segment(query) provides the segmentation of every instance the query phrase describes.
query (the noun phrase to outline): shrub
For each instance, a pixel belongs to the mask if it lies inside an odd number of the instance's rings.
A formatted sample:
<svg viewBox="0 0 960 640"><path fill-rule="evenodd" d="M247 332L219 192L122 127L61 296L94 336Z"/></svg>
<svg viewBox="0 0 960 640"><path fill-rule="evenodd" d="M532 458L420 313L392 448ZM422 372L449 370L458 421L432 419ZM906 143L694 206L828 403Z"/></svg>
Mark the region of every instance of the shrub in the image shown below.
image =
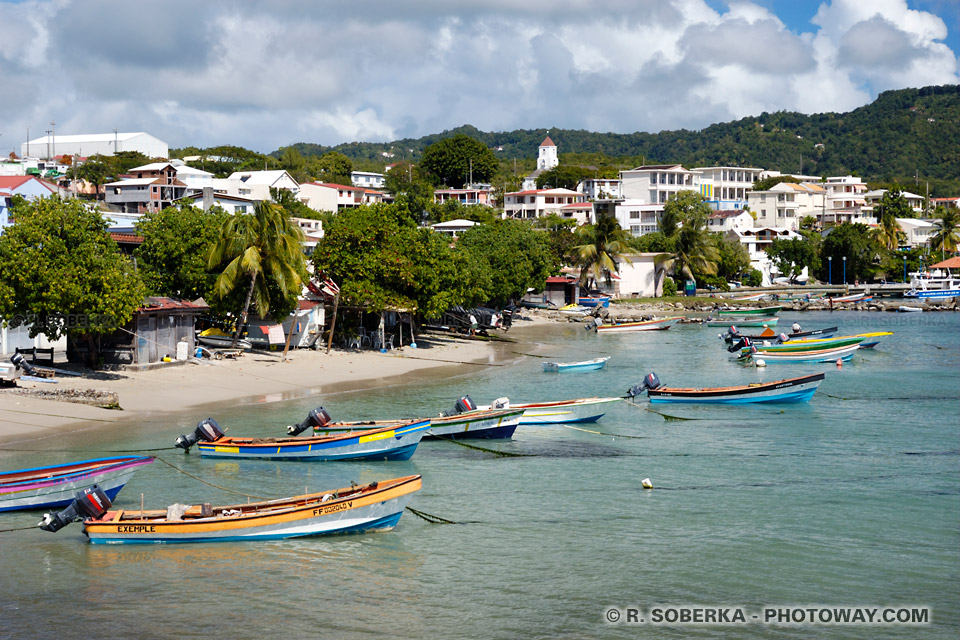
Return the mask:
<svg viewBox="0 0 960 640"><path fill-rule="evenodd" d="M756 269L751 269L744 274L744 278L742 283L744 286L755 287L761 286L762 282L762 273Z"/></svg>
<svg viewBox="0 0 960 640"><path fill-rule="evenodd" d="M663 296L677 296L677 287L675 281L670 277L666 277L663 282L662 293Z"/></svg>

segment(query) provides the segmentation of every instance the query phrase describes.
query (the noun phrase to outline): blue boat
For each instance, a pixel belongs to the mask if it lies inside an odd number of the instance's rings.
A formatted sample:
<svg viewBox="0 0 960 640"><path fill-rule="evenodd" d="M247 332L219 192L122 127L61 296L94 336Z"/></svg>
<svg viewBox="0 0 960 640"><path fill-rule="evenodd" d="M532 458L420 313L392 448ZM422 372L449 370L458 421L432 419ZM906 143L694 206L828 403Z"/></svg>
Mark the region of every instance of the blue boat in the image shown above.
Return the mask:
<svg viewBox="0 0 960 640"><path fill-rule="evenodd" d="M609 356L586 361L562 363L556 362L546 362L542 364L544 372L560 372L585 371L602 369L606 364L609 359Z"/></svg>
<svg viewBox="0 0 960 640"><path fill-rule="evenodd" d="M825 374L821 373L764 383L756 383L729 387L707 388L671 388L661 386L656 374L651 373L646 376L643 383L630 389L627 395L635 397L646 391L650 403L711 403L734 404L761 403L797 403L809 401L816 391Z"/></svg>
<svg viewBox="0 0 960 640"><path fill-rule="evenodd" d="M341 434L304 437L269 438L248 438L226 437L211 417L199 424L193 435L178 437L177 446L186 450L195 443L203 457L222 458L257 458L279 460L335 461L344 460L407 460L412 457L420 441L432 424L429 419L403 421L383 422L371 428L367 425Z"/></svg>
<svg viewBox="0 0 960 640"><path fill-rule="evenodd" d="M610 300L610 296L582 296L578 298L578 304L581 306L594 308L598 307L602 307L606 308L609 307Z"/></svg>

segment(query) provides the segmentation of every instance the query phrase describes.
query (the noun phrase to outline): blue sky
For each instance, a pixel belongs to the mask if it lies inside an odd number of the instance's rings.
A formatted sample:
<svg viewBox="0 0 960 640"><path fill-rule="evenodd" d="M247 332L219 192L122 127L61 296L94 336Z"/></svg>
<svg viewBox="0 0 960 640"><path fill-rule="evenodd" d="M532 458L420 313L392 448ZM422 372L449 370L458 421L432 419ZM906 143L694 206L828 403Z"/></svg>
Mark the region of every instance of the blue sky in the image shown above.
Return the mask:
<svg viewBox="0 0 960 640"><path fill-rule="evenodd" d="M427 135L468 123L488 131L561 128L622 132L695 129L768 111L843 112L868 104L883 90L960 82L960 13L957 0L463 0L368 0L362 4L300 0L166 0L162 4L111 0L0 0L0 152L19 151L28 129L37 138L55 121L57 133L149 132L175 147L235 144L266 152L299 141L331 145L353 141L385 141Z"/></svg>

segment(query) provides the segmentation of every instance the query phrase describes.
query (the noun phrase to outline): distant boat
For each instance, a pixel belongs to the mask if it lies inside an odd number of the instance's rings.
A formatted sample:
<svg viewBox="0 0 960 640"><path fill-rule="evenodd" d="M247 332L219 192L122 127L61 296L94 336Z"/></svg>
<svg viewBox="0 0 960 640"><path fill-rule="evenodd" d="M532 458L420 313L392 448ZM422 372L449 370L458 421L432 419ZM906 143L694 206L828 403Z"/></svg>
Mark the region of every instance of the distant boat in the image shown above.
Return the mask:
<svg viewBox="0 0 960 640"><path fill-rule="evenodd" d="M893 335L893 332L872 332L847 336L841 336L830 339L808 339L790 340L784 345L823 345L840 346L832 343L839 341L859 340L861 341L859 345L861 349L873 348L887 336Z"/></svg>
<svg viewBox="0 0 960 640"><path fill-rule="evenodd" d="M671 317L644 321L603 324L596 327L597 332L602 334L609 333L631 332L638 331L663 330L668 329L683 319L683 317Z"/></svg>
<svg viewBox="0 0 960 640"><path fill-rule="evenodd" d="M196 340L201 344L215 348L234 348L233 343L233 337L219 329L215 328L211 328L203 331L196 335ZM252 349L252 344L249 340L239 339L235 348L244 349Z"/></svg>
<svg viewBox="0 0 960 640"><path fill-rule="evenodd" d="M519 302L518 306L525 308L536 309L548 309L555 308L555 306L552 302L546 301L528 300L524 299Z"/></svg>
<svg viewBox="0 0 960 640"><path fill-rule="evenodd" d="M646 391L650 403L712 403L735 404L758 403L795 403L808 401L814 394L824 377L823 373L810 375L764 383L755 383L736 386L709 388L674 388L661 386L655 374L648 374L641 385L637 385L628 391L628 395L637 396Z"/></svg>
<svg viewBox="0 0 960 640"><path fill-rule="evenodd" d="M923 312L924 308L905 305L900 305L898 308L898 312Z"/></svg>
<svg viewBox="0 0 960 640"><path fill-rule="evenodd" d="M774 316L783 308L780 306L769 306L771 307L734 309L730 308L717 310L716 313L721 316L758 316Z"/></svg>
<svg viewBox="0 0 960 640"><path fill-rule="evenodd" d="M746 357L754 348L765 353L773 352L778 353L794 353L823 350L859 345L867 338L858 336L843 336L845 337L818 339L789 341L780 343L755 342L745 339L738 343L740 347L740 357ZM733 351L737 349L737 345L730 345L729 350Z"/></svg>
<svg viewBox="0 0 960 640"><path fill-rule="evenodd" d="M557 362L546 362L542 364L544 372L561 372L584 371L603 369L609 359L609 356L586 361L561 363Z"/></svg>
<svg viewBox="0 0 960 640"><path fill-rule="evenodd" d="M850 360L860 345L851 345L851 346L808 351L792 352L783 352L769 351L762 347L755 347L742 358L745 360L754 359L752 360L762 359L766 363L832 363L839 359L845 361Z"/></svg>
<svg viewBox="0 0 960 640"><path fill-rule="evenodd" d="M721 334L724 340L729 343L745 338L749 338L753 340L776 339L779 334L769 328L759 334L750 335L746 334L728 332ZM786 333L788 339L799 339L809 337L828 338L838 331L838 327L831 327L816 330Z"/></svg>
<svg viewBox="0 0 960 640"><path fill-rule="evenodd" d="M609 307L610 300L610 296L582 296L578 298L578 304L581 306L593 308L600 307Z"/></svg>
<svg viewBox="0 0 960 640"><path fill-rule="evenodd" d="M764 318L730 318L714 319L708 318L706 321L706 326L715 327L727 327L731 326L750 327L761 327L776 326L778 320L777 316Z"/></svg>
<svg viewBox="0 0 960 640"><path fill-rule="evenodd" d="M199 423L194 433L177 439L176 446L187 450L196 443L202 457L223 458L262 458L276 460L336 461L347 460L407 460L413 455L421 439L431 424L429 419L391 422L335 435L321 436L274 438L267 437L253 438L231 437L225 436L214 419L209 418Z"/></svg>
<svg viewBox="0 0 960 640"><path fill-rule="evenodd" d="M942 299L960 297L960 278L950 274L950 268L944 263L940 263L946 270L946 275L939 277L924 277L930 274L915 274L911 282L911 289L904 294L905 297L924 299ZM951 258L947 263L957 259ZM932 266L936 268L937 264Z"/></svg>
<svg viewBox="0 0 960 640"><path fill-rule="evenodd" d="M79 461L50 466L31 468L0 473L0 511L59 507L68 505L73 501L77 490L97 483L110 498L114 498L139 468L153 462L155 458L148 456L119 456Z"/></svg>
<svg viewBox="0 0 960 640"><path fill-rule="evenodd" d="M593 397L568 400L533 403L509 403L510 409L522 409L523 413L520 419L520 425L532 425L586 423L598 421L612 405L623 400L618 397ZM477 408L483 409L489 407L482 405ZM495 407L497 403L495 402L491 407Z"/></svg>
<svg viewBox="0 0 960 640"><path fill-rule="evenodd" d="M770 294L764 293L757 293L753 294L739 297L730 298L726 299L729 301L736 302L759 301Z"/></svg>
<svg viewBox="0 0 960 640"><path fill-rule="evenodd" d="M61 514L47 513L39 528L54 532L67 525L77 516L87 516L83 521L83 531L92 544L138 544L270 540L319 535L357 533L374 530L390 530L397 524L413 493L421 489L421 475L412 475L368 484L312 493L280 499L220 506L206 504L176 505L160 510L127 509L111 511L112 502L95 487L78 496L75 503Z"/></svg>

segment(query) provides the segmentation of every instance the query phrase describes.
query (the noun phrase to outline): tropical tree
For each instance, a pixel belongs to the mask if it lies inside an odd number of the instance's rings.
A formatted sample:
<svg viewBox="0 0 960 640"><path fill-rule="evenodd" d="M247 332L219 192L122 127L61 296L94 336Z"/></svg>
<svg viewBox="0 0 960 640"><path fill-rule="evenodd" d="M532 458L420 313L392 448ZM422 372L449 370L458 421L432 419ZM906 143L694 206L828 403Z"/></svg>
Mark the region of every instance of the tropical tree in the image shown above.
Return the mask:
<svg viewBox="0 0 960 640"><path fill-rule="evenodd" d="M221 224L219 237L208 254L208 268L214 269L226 263L215 283L215 294L223 299L249 280L239 322L232 341L235 348L243 327L246 323L250 304L254 303L260 316L266 317L271 311L271 285L279 289L281 296L286 300L298 298L303 281L309 278L302 249L303 233L279 205L269 202L260 202L255 205L253 213L234 215Z"/></svg>
<svg viewBox="0 0 960 640"><path fill-rule="evenodd" d="M906 235L902 230L893 214L885 213L878 218L878 225L874 230L874 234L879 244L886 249L892 251L896 251L906 239Z"/></svg>
<svg viewBox="0 0 960 640"><path fill-rule="evenodd" d="M675 236L681 225L694 218L702 218L704 226L708 217L712 210L701 194L691 190L683 190L670 197L664 207L660 222L660 231L669 238Z"/></svg>
<svg viewBox="0 0 960 640"><path fill-rule="evenodd" d="M88 364L94 365L97 351L96 338L126 324L143 302L146 291L132 261L120 252L108 232L108 224L98 211L75 199L64 201L54 197L29 201L16 196L11 209L17 221L0 236L0 315L9 326L30 325L30 336L44 334L53 340L65 335L88 339L90 347Z"/></svg>
<svg viewBox="0 0 960 640"><path fill-rule="evenodd" d="M499 164L495 155L487 146L475 139L463 134L458 134L452 137L443 139L430 145L424 149L420 165L426 171L435 176L440 183L455 188L461 188L472 177L474 181L487 182L493 177Z"/></svg>
<svg viewBox="0 0 960 640"><path fill-rule="evenodd" d="M572 248L571 254L574 264L581 269L580 284L585 287L591 280L596 284L602 277L609 287L612 281L612 274L619 271L618 261L628 249L628 236L613 216L601 216L594 225L583 225L577 229L576 234L581 243Z"/></svg>
<svg viewBox="0 0 960 640"><path fill-rule="evenodd" d="M215 278L207 268L207 256L219 237L220 229L230 216L220 208L215 207L208 211L186 203L179 203L175 206L144 214L135 225L136 232L143 238L143 242L135 251L139 272L151 295L172 296L185 299L210 298L214 290L213 286Z"/></svg>
<svg viewBox="0 0 960 640"><path fill-rule="evenodd" d="M875 273L879 261L882 257L882 249L868 226L861 223L844 223L833 227L823 241L820 259L820 280L831 279L831 273L824 273L824 266L828 272L832 266L834 276L844 274L844 282L870 277ZM837 278L833 277L832 281L836 282Z"/></svg>
<svg viewBox="0 0 960 640"><path fill-rule="evenodd" d="M781 274L791 279L800 275L805 267L809 269L811 273L815 271L818 263L818 255L816 245L803 237L797 237L790 239L774 239L766 251Z"/></svg>
<svg viewBox="0 0 960 640"><path fill-rule="evenodd" d="M314 175L317 180L329 183L351 185L351 174L353 170L351 159L339 152L332 151L324 154L311 162L308 168L308 172Z"/></svg>
<svg viewBox="0 0 960 640"><path fill-rule="evenodd" d="M874 210L875 217L879 220L885 216L891 216L894 218L915 218L916 214L903 194L902 189L895 185L884 192Z"/></svg>
<svg viewBox="0 0 960 640"><path fill-rule="evenodd" d="M661 254L655 258L655 264L677 276L681 276L691 280L695 279L694 272L706 275L717 275L717 263L720 259L720 253L711 240L710 234L706 228L706 217L702 215L694 215L687 219L677 233L675 239L675 248L673 252Z"/></svg>
<svg viewBox="0 0 960 640"><path fill-rule="evenodd" d="M585 179L594 176L596 171L591 169L587 169L580 167L565 165L560 165L542 173L536 180L536 186L539 188L563 188L572 190L576 188L579 183Z"/></svg>
<svg viewBox="0 0 960 640"><path fill-rule="evenodd" d="M737 240L720 233L711 233L711 239L718 253L717 268L717 274L724 282L739 279L744 272L749 269L751 261L747 247Z"/></svg>
<svg viewBox="0 0 960 640"><path fill-rule="evenodd" d="M946 253L956 253L960 244L960 208L938 206L935 212L935 226L936 230L930 241L930 246L933 251L939 250L942 255Z"/></svg>

